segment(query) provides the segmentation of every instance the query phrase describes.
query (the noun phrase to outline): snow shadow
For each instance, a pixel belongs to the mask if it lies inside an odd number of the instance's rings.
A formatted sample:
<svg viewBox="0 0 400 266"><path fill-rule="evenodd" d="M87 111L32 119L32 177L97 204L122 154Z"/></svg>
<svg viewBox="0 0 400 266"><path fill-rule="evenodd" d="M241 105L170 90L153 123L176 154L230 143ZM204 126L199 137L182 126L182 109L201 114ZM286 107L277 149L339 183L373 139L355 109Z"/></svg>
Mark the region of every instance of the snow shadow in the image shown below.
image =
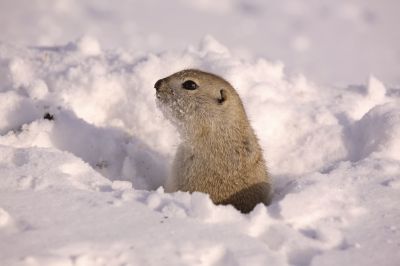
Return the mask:
<svg viewBox="0 0 400 266"><path fill-rule="evenodd" d="M166 177L168 163L167 158L150 147L140 139L130 135L122 130L117 128L105 127L98 127L78 118L73 112L62 110L57 113L51 114L53 126L50 132L50 139L54 147L61 150L69 152L80 158L109 180L124 180L132 182L134 188L138 189L153 190L163 185Z"/></svg>

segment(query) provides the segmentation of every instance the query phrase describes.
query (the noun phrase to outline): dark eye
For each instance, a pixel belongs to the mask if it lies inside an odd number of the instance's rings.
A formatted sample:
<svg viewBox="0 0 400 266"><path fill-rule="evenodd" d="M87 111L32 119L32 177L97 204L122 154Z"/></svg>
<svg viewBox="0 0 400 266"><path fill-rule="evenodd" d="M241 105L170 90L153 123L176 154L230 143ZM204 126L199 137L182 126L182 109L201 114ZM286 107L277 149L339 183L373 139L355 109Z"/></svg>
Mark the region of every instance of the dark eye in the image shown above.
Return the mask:
<svg viewBox="0 0 400 266"><path fill-rule="evenodd" d="M187 90L193 90L197 89L198 85L193 81L192 80L189 80L185 81L183 84L182 82L182 87Z"/></svg>

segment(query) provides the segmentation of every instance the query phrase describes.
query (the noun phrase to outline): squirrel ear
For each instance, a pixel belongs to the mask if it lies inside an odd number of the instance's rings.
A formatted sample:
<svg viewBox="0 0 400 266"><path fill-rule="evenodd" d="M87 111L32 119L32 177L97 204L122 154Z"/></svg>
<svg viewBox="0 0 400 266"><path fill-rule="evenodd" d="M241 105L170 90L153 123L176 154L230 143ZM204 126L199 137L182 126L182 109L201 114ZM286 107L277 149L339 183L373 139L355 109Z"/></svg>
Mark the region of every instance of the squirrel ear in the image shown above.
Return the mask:
<svg viewBox="0 0 400 266"><path fill-rule="evenodd" d="M220 92L220 97L218 99L218 103L221 104L226 101L227 97L227 94L225 90L223 89L221 89Z"/></svg>

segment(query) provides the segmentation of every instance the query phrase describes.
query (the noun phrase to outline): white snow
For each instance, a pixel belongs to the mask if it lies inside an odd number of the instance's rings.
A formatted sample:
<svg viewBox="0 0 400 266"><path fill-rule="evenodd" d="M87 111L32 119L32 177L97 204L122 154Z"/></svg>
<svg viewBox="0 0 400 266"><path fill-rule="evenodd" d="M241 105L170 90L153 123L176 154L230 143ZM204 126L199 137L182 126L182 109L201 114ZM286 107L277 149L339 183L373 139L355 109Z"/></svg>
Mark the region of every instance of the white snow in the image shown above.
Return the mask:
<svg viewBox="0 0 400 266"><path fill-rule="evenodd" d="M197 42L207 34L214 36L232 51L237 51L244 55L262 56L272 60L283 60L289 73L302 73L313 80L329 85L343 86L363 83L367 75L374 74L386 84L395 85L400 83L400 31L396 28L400 23L398 12L400 5L399 0L268 0L189 0L148 0L144 1L120 0L116 4L106 0L1 0L0 5L0 16L1 40L23 46L56 46L87 36L98 40L100 50L113 49L141 50L157 52L175 49L183 49ZM90 51L98 51L97 45L90 41L82 45Z"/></svg>
<svg viewBox="0 0 400 266"><path fill-rule="evenodd" d="M137 44L128 49L129 41L118 47L111 47L103 39L107 35L112 38L127 25L119 25L118 12L126 16L129 3L123 0L119 5L101 1L32 1L21 7L20 12L32 11L32 17L25 18L42 26L33 30L35 36L17 24L15 33L8 28L0 45L0 265L289 265L398 265L400 260L400 136L400 89L386 84L372 73L366 75L364 85L335 86L318 84L307 75L288 73L284 61L272 61L262 57L249 56L246 51L230 48L207 32L199 43L173 49L160 49L157 36L150 27L133 36ZM154 84L158 79L185 68L198 68L221 75L231 82L238 91L261 143L273 182L274 196L271 206L258 205L250 214L243 215L231 206L215 206L206 194L177 192L170 195L162 190L179 140L178 134L156 107ZM223 1L214 8L211 1L198 0L191 3L177 1L193 15L197 9L221 16L229 15L238 6L248 11L257 13L258 2ZM304 34L294 35L294 49L303 54L315 49L315 44ZM84 18L89 11L95 17L113 21L99 38L91 31L93 18ZM357 6L340 2L344 19L359 22L360 10ZM288 15L308 13L303 4L283 0ZM1 8L4 22L17 9L9 2L10 15ZM63 40L58 25L63 25L69 39ZM71 35L79 21L85 31ZM23 35L27 43L19 42L14 35ZM48 17L42 15L49 9L55 11ZM78 21L66 19L72 13Z"/></svg>
<svg viewBox="0 0 400 266"><path fill-rule="evenodd" d="M92 56L100 55L101 51L100 45L96 39L90 36L83 36L78 40L76 44L76 47L83 55Z"/></svg>

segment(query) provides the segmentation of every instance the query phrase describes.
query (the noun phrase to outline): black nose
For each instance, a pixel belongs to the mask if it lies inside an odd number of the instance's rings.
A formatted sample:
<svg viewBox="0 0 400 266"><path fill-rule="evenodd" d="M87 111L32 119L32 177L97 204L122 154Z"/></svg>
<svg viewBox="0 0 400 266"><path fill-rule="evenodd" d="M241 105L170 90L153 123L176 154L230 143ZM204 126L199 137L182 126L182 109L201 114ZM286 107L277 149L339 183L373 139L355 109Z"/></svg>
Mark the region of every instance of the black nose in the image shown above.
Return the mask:
<svg viewBox="0 0 400 266"><path fill-rule="evenodd" d="M161 85L163 81L163 79L158 80L155 84L154 87L157 91L159 90Z"/></svg>

